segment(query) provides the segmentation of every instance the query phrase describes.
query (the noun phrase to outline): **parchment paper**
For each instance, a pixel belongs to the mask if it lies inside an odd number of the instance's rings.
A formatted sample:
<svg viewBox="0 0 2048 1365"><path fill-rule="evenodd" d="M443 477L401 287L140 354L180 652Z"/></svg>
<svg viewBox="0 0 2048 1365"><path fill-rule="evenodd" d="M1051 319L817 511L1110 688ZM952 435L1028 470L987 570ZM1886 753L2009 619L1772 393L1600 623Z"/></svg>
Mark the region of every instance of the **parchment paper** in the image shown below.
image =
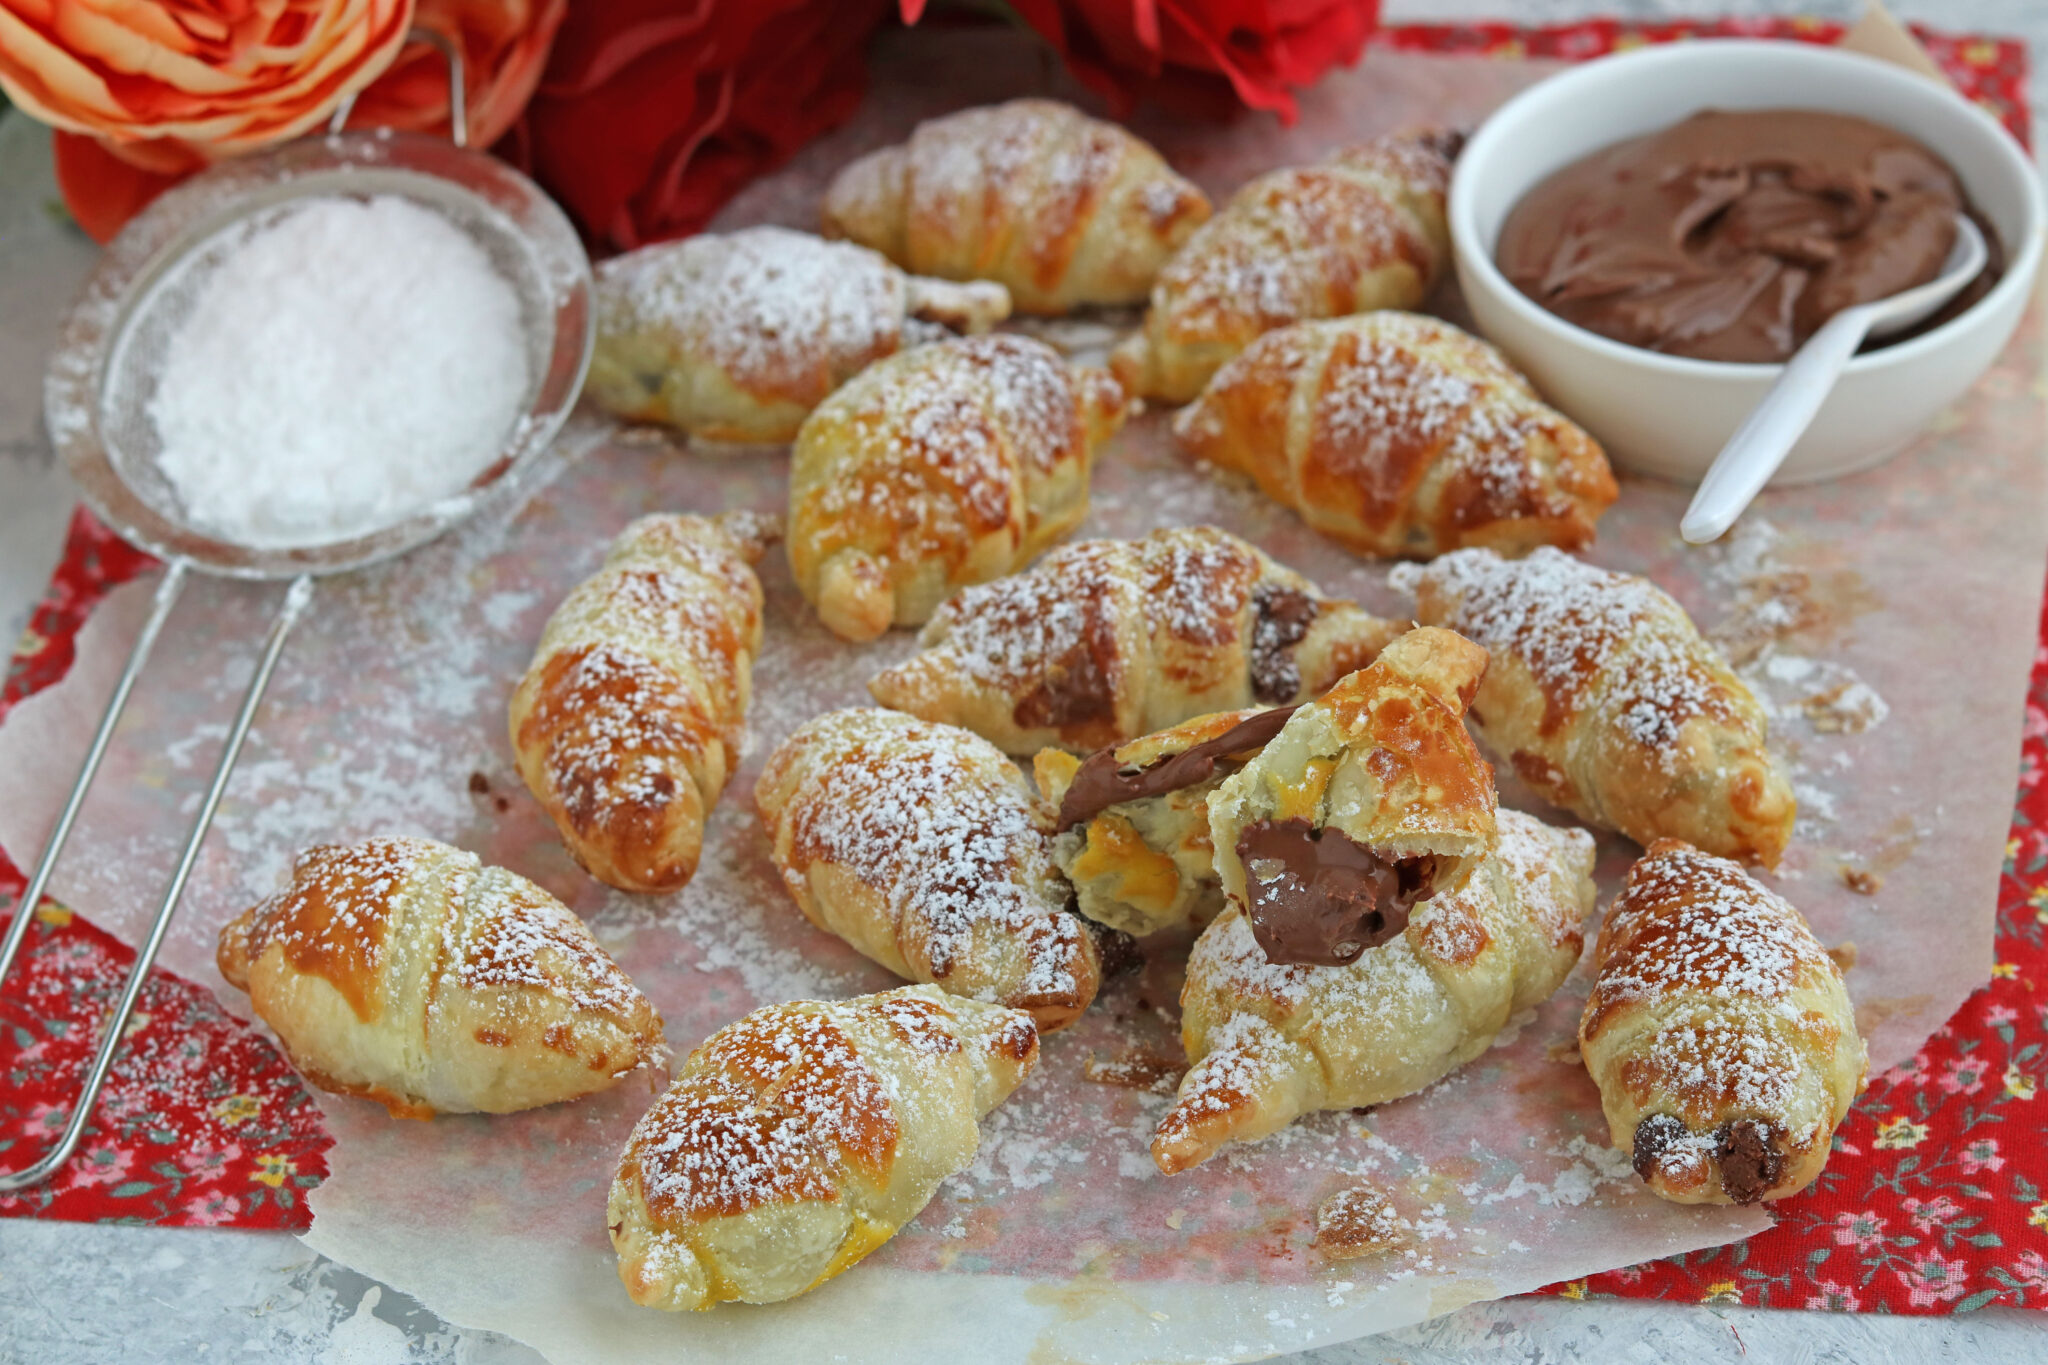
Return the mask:
<svg viewBox="0 0 2048 1365"><path fill-rule="evenodd" d="M1568 1049L1585 973L1445 1084L1367 1115L1324 1114L1178 1178L1157 1175L1145 1145L1168 1096L1082 1080L1086 1061L1174 1054L1179 952L1155 949L1141 973L1115 979L1080 1026L1047 1039L1038 1074L987 1122L982 1155L909 1227L856 1271L791 1304L673 1317L633 1307L617 1284L602 1211L615 1153L652 1093L637 1079L603 1098L510 1118L398 1122L355 1100L322 1099L336 1141L308 1244L411 1293L450 1320L516 1335L564 1365L724 1357L1104 1362L1252 1358L1346 1339L1540 1284L1745 1236L1768 1224L1764 1212L1677 1208L1647 1195L1606 1141L1595 1090ZM902 632L862 649L835 642L806 613L779 558L764 566L769 618L746 761L710 820L703 869L685 893L658 901L611 894L575 869L515 777L503 709L549 610L627 520L646 511L781 507L786 456L678 451L581 422L564 441L596 447L524 509L322 590L286 657L164 952L164 963L223 990L211 959L217 926L275 886L300 846L402 830L444 838L532 877L579 910L661 1009L679 1050L765 1001L886 989L888 975L804 923L773 880L748 797L763 756L804 719L865 698L864 680L913 646ZM1878 1070L1907 1056L1985 975L2047 536L2037 338L2032 325L1977 390L1928 437L1885 469L1828 486L1766 495L1733 541L1702 551L1678 544L1682 490L1632 479L1602 526L1596 561L1653 575L1724 639L1776 712L1774 738L1798 775L1802 821L1779 883L1827 942L1856 944L1849 980ZM54 893L128 936L151 908L250 667L275 590L201 581L188 591L143 682L58 877ZM1215 193L1255 171L1424 116L1469 123L1540 69L1472 60L1376 56L1311 93L1295 130L1250 118L1228 128L1140 127ZM1347 556L1250 491L1185 465L1155 412L1135 422L1102 460L1088 535L1208 520L1251 538L1327 587L1395 615L1382 566ZM726 222L806 221L825 174L858 150L898 138L923 113L1061 84L1008 37L956 33L888 46L863 117L733 206ZM16 708L0 731L0 846L31 864L149 593L138 583L99 609L66 681ZM1393 1257L1326 1267L1307 1248L1320 1199L1363 1180L1387 1190L1415 1233ZM1874 896L1843 886L1843 864L1882 877ZM1603 843L1606 892L1631 850Z"/></svg>

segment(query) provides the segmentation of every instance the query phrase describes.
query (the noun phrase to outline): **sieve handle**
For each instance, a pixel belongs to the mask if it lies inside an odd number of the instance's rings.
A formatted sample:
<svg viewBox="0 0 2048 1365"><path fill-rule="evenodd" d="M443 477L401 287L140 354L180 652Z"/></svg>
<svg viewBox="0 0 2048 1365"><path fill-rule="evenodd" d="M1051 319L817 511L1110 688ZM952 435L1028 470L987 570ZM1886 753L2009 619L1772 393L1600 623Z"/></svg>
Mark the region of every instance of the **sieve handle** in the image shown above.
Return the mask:
<svg viewBox="0 0 2048 1365"><path fill-rule="evenodd" d="M441 31L423 27L416 27L407 32L406 43L423 42L440 52L447 64L450 93L449 103L451 140L458 147L466 148L468 143L465 63L458 44ZM341 102L330 117L327 131L330 136L343 132L360 92L350 92Z"/></svg>
<svg viewBox="0 0 2048 1365"><path fill-rule="evenodd" d="M276 617L169 885L112 1012L103 1023L99 1048L63 1133L41 1159L26 1168L0 1175L0 1195L42 1184L64 1166L80 1142L218 806L290 632L312 598L313 578L303 575L292 582ZM187 564L174 560L159 585L151 613L132 651L50 841L23 898L19 902L4 946L0 946L0 978L16 953L131 690L183 584Z"/></svg>

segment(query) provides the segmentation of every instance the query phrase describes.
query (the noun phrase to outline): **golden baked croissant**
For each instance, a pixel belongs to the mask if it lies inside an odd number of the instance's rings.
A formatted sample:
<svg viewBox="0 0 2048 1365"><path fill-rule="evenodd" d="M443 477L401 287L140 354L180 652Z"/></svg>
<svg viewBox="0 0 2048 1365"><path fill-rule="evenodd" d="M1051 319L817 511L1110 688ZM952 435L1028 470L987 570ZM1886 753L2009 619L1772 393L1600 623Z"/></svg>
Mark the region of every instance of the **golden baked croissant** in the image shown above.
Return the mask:
<svg viewBox="0 0 2048 1365"><path fill-rule="evenodd" d="M1387 308L1406 309L1418 306L1448 267L1451 243L1443 211L1457 137L1440 131L1395 135L1343 150L1315 165L1277 170L1250 181L1176 253L1159 275L1142 328L1118 348L1111 361L1114 373L1133 394L1177 404L1192 400L1226 362L1267 331L1299 322Z"/></svg>
<svg viewBox="0 0 2048 1365"><path fill-rule="evenodd" d="M1513 1014L1547 999L1571 972L1583 947L1582 922L1594 905L1593 840L1584 830L1552 828L1518 811L1498 811L1498 838L1488 858L1463 886L1421 902L1399 932L1346 965L1275 964L1242 909L1234 903L1204 931L1191 953L1182 998L1182 1034L1192 1065L1152 1141L1154 1160L1169 1175L1205 1161L1225 1143L1267 1137L1307 1112L1381 1104L1421 1090L1484 1052Z"/></svg>
<svg viewBox="0 0 2048 1365"><path fill-rule="evenodd" d="M502 868L485 867L471 854L426 839L384 836L349 846L321 845L298 855L289 886L227 924L219 935L217 962L227 982L248 993L255 1013L275 1031L294 1067L319 1088L381 1101L397 1118L468 1112L504 1113L546 1105L602 1090L643 1065L665 1059L660 1016L575 915L538 886Z"/></svg>
<svg viewBox="0 0 2048 1365"><path fill-rule="evenodd" d="M825 233L858 241L919 274L958 280L987 279L1006 285L1020 312L1058 314L1080 305L1134 303L1145 299L1163 262L1211 213L1202 192L1171 170L1153 148L1115 124L1095 120L1062 103L1028 97L921 122L907 142L868 154L843 169L827 192L823 213Z"/></svg>
<svg viewBox="0 0 2048 1365"><path fill-rule="evenodd" d="M1026 573L965 590L941 606L920 638L923 651L871 681L870 693L885 706L972 729L1012 754L1027 755L1049 745L1092 751L1210 712L1305 700L1366 663L1402 628L1321 591L1250 544L1211 526L1165 529L1133 541L1099 540L1059 547Z"/></svg>
<svg viewBox="0 0 2048 1365"><path fill-rule="evenodd" d="M1082 760L1058 748L1041 750L1033 760L1034 775L1055 834L1052 854L1075 888L1080 913L1094 921L1138 937L1181 924L1206 925L1225 904L1216 871L1207 813L1208 795L1281 729L1293 707L1223 712L1199 717L1119 746L1106 747Z"/></svg>
<svg viewBox="0 0 2048 1365"><path fill-rule="evenodd" d="M1083 1013L1097 991L1103 969L1094 929L1067 909L1071 892L1051 858L1048 839L1023 776L999 751L971 733L871 707L831 712L801 727L773 753L755 789L756 807L779 874L806 918L903 978L1029 1011L1044 1031L1063 1027Z"/></svg>
<svg viewBox="0 0 2048 1365"><path fill-rule="evenodd" d="M1545 544L1579 548L1593 541L1596 523L1619 491L1601 447L1575 424L1538 400L1532 388L1492 348L1444 322L1415 314L1385 311L1288 327L1265 334L1219 372L1196 402L1177 415L1173 431L1190 456L1251 476L1268 496L1298 512L1307 524L1361 555L1426 557L1463 546L1485 545L1514 555Z"/></svg>
<svg viewBox="0 0 2048 1365"><path fill-rule="evenodd" d="M792 441L808 413L831 392L875 360L955 331L981 333L1009 314L1008 293L993 283L961 284L909 276L874 251L776 227L756 227L729 234L705 234L641 249L603 263L596 271L596 337L585 392L602 408L626 419L664 423L706 439L764 443Z"/></svg>
<svg viewBox="0 0 2048 1365"><path fill-rule="evenodd" d="M686 885L697 868L705 820L736 762L761 632L762 589L750 565L761 556L772 522L739 512L712 519L691 515L655 515L634 522L615 540L601 569L571 592L548 621L535 657L512 698L508 725L521 776L554 821L572 855L590 874L623 891L664 892Z"/></svg>
<svg viewBox="0 0 2048 1365"><path fill-rule="evenodd" d="M1415 596L1417 619L1458 630L1487 648L1493 661L1472 707L1472 719L1483 742L1543 797L1595 825L1616 829L1645 845L1661 837L1681 838L1712 853L1775 866L1792 833L1796 811L1793 791L1766 748L1767 721L1761 705L1675 601L1646 579L1604 570L1550 549L1510 562L1486 550L1465 550L1421 566L1400 566L1390 581Z"/></svg>
<svg viewBox="0 0 2048 1365"><path fill-rule="evenodd" d="M797 585L828 627L846 640L872 640L892 625L920 624L956 588L1011 572L1072 530L1086 514L1093 454L1122 424L1127 404L1120 388L1102 371L1068 366L1048 345L1019 336L993 335L926 346L876 363L835 393L806 420L796 442L791 471L789 549Z"/></svg>
<svg viewBox="0 0 2048 1365"><path fill-rule="evenodd" d="M638 1122L621 1156L606 1210L621 1279L634 1302L663 1310L706 1309L727 1301L769 1303L794 1297L846 1270L884 1243L925 1206L941 1181L971 1165L979 1145L977 1120L1010 1095L1035 1064L1039 1038L1028 1014L946 995L931 986L912 986L842 1002L796 1002L763 1007L719 1031L688 1056L672 1087Z"/></svg>
<svg viewBox="0 0 2048 1365"><path fill-rule="evenodd" d="M1652 843L1608 911L1595 950L1597 973L1579 1028L1580 1052L1600 1091L1614 1146L1631 1153L1634 1169L1660 1197L1679 1203L1747 1204L1785 1197L1808 1186L1826 1165L1833 1133L1864 1084L1868 1061L1840 971L1792 906L1751 879L1739 866L1670 838Z"/></svg>

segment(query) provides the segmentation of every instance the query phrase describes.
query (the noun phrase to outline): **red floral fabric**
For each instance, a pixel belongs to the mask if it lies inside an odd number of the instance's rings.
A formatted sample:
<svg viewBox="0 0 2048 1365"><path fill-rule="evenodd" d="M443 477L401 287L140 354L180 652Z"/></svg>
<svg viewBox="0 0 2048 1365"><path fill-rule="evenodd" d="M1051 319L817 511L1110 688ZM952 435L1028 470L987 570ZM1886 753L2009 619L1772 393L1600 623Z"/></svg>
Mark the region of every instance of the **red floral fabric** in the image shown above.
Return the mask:
<svg viewBox="0 0 2048 1365"><path fill-rule="evenodd" d="M1575 1298L1626 1297L1778 1307L1930 1314L1968 1311L1991 1303L2048 1308L2048 1146L2039 1136L2048 1107L2048 1005L2034 997L2048 973L2048 642L2037 656L2023 738L2020 785L2002 885L1993 979L1906 1065L1875 1079L1839 1131L1830 1167L1811 1190L1773 1206L1777 1227L1735 1245L1600 1274L1546 1291ZM158 971L77 1161L46 1189L0 1201L0 1213L85 1220L302 1229L308 1220L301 1192L320 1181L329 1142L304 1086L262 1035L226 1015L201 987ZM0 1001L0 1163L31 1161L64 1121L99 1018L132 957L130 950L48 902ZM99 597L153 563L80 511L60 566L0 686L0 717L15 700L59 678L71 662L72 638ZM1380 31L1374 42L1401 50L1583 59L1642 42L1738 34L1834 41L1838 24L1769 20L1632 25L1604 21L1559 28L1413 26ZM2026 138L2026 48L2014 40L1915 32L1960 88ZM22 876L0 855L0 903L22 891Z"/></svg>

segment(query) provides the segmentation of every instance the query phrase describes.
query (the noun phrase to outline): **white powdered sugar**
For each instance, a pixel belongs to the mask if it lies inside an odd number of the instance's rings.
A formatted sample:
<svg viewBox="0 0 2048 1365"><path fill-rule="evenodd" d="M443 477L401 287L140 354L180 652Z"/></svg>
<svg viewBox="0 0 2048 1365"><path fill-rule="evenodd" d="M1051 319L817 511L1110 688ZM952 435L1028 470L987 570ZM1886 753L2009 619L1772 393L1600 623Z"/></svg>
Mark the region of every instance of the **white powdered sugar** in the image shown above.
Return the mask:
<svg viewBox="0 0 2048 1365"><path fill-rule="evenodd" d="M314 198L238 227L217 265L193 286L191 308L170 338L148 414L162 445L157 462L194 524L250 547L319 544L371 532L459 491L500 456L514 427L531 379L518 296L475 241L440 214L398 196Z"/></svg>

